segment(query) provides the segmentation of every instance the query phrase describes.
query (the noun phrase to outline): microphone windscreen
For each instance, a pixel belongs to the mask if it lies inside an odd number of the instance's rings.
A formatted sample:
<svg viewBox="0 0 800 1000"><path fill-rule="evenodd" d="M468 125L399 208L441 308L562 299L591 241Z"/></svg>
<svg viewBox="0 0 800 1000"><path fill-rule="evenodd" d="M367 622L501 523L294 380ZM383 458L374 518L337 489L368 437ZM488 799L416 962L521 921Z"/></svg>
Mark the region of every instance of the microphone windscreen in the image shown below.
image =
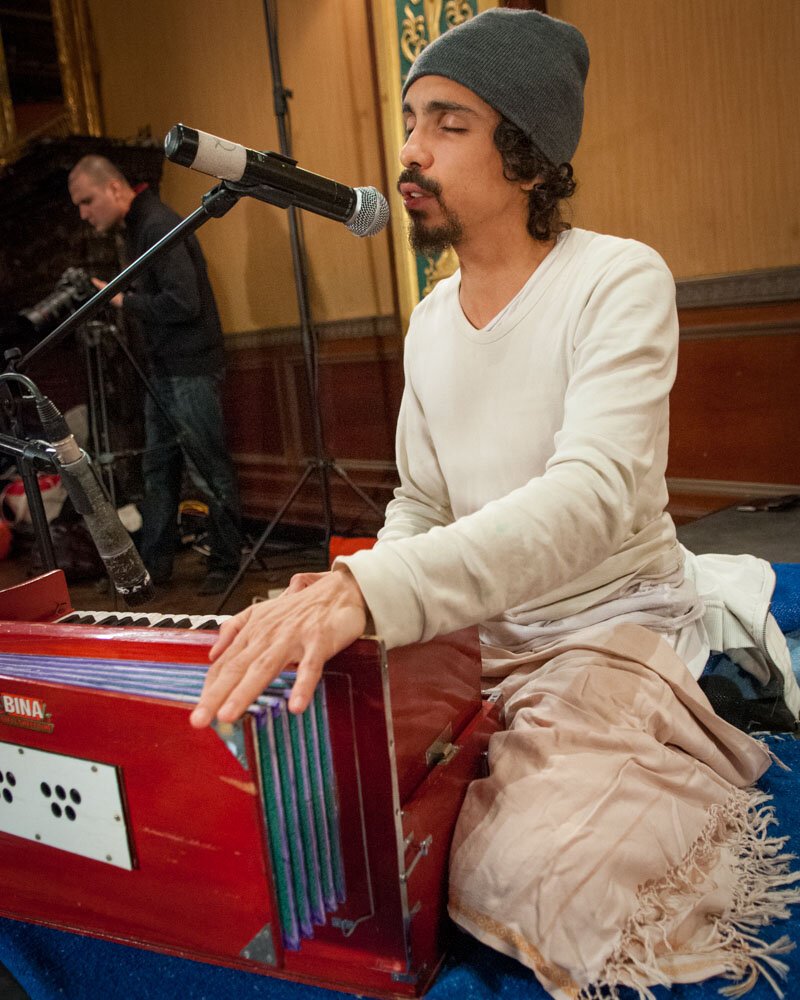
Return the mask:
<svg viewBox="0 0 800 1000"><path fill-rule="evenodd" d="M384 229L388 223L390 215L389 205L385 197L375 187L359 187L354 189L357 197L356 207L354 213L346 223L347 227L357 236L362 237L375 235Z"/></svg>
<svg viewBox="0 0 800 1000"><path fill-rule="evenodd" d="M150 575L143 563L129 534L122 524L117 513L108 500L86 454L81 451L79 459L70 463L58 462L63 482L77 511L83 515L84 521L116 591L128 605L134 606L152 599L154 593Z"/></svg>
<svg viewBox="0 0 800 1000"><path fill-rule="evenodd" d="M109 576L116 591L129 607L137 606L153 599L155 592L149 572L144 566L131 540L130 545L125 547L121 552L111 556L107 556L104 560Z"/></svg>

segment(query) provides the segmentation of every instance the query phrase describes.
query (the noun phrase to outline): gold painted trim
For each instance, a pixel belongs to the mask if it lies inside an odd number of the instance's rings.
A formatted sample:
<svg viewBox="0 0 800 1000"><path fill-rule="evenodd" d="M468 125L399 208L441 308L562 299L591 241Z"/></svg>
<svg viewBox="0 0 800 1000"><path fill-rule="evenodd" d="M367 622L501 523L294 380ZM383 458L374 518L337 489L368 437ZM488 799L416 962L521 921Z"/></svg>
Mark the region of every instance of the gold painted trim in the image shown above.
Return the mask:
<svg viewBox="0 0 800 1000"><path fill-rule="evenodd" d="M44 136L61 137L71 134L78 134L98 136L103 134L103 125L99 98L96 56L86 0L51 0L53 30L57 48L63 98L63 109L35 129L24 134L18 133L2 43L0 38L0 167L12 162L20 156L27 144Z"/></svg>
<svg viewBox="0 0 800 1000"><path fill-rule="evenodd" d="M419 300L416 261L409 247L406 236L405 211L394 181L400 171L399 160L404 129L401 106L401 75L394 5L391 0L370 0L374 35L381 114L383 123L384 155L391 190L387 192L393 221L392 234L400 318L403 331L407 329L411 313Z"/></svg>
<svg viewBox="0 0 800 1000"><path fill-rule="evenodd" d="M448 28L454 27L473 17L473 11L469 4L466 0L447 0L445 11L445 17Z"/></svg>
<svg viewBox="0 0 800 1000"><path fill-rule="evenodd" d="M426 283L422 293L423 298L428 295L439 281L454 274L460 265L457 254L453 248L449 247L442 252L437 258L427 258L428 262L425 268Z"/></svg>
<svg viewBox="0 0 800 1000"><path fill-rule="evenodd" d="M401 45L408 61L412 61L421 48L440 33L441 15L444 11L446 23L451 27L472 16L472 11L465 0L408 0L405 9L405 29L399 42L395 0L368 0L372 15L371 19L376 57L386 171L392 187L388 194L393 221L392 234L400 318L403 331L407 329L411 313L420 299L419 280L416 257L409 247L406 234L406 219L402 201L392 182L399 172L399 160L404 131L401 107L401 76L400 49ZM459 266L455 252L450 252L435 260L430 258L426 270L426 294L437 281L453 272ZM478 13L499 5L495 0L477 0Z"/></svg>
<svg viewBox="0 0 800 1000"><path fill-rule="evenodd" d="M51 6L65 105L69 115L71 128L74 133L98 136L102 134L102 122L97 83L96 57L87 6L85 0L51 0Z"/></svg>
<svg viewBox="0 0 800 1000"><path fill-rule="evenodd" d="M0 151L4 150L16 141L16 126L14 110L11 98L10 86L2 41L2 37L0 33Z"/></svg>

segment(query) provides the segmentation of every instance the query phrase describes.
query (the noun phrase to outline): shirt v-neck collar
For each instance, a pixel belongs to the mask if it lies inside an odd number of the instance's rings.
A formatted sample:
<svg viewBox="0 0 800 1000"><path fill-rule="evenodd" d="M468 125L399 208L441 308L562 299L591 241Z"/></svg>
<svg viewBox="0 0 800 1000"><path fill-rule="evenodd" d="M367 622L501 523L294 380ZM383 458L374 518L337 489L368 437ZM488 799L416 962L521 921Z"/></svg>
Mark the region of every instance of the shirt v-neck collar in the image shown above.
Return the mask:
<svg viewBox="0 0 800 1000"><path fill-rule="evenodd" d="M461 306L458 293L459 285L455 288L458 324L462 334L470 340L477 343L493 343L510 333L539 301L555 277L571 254L567 252L568 246L576 241L569 239L574 230L566 230L559 234L552 250L535 269L522 287L504 307L485 325L479 329L475 328L467 318Z"/></svg>

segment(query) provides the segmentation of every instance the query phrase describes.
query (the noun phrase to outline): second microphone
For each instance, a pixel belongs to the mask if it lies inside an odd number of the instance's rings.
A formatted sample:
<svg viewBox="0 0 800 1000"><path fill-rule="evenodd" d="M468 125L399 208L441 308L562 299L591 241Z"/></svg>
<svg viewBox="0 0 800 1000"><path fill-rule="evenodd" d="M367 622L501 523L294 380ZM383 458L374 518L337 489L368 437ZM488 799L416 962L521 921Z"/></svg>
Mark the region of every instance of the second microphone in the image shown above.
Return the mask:
<svg viewBox="0 0 800 1000"><path fill-rule="evenodd" d="M252 186L262 185L279 191L289 196L291 205L342 222L358 236L372 236L385 228L389 219L389 206L383 195L372 187L352 188L298 167L290 158L271 152L261 152L178 123L169 130L164 141L165 156L171 161L221 179Z"/></svg>

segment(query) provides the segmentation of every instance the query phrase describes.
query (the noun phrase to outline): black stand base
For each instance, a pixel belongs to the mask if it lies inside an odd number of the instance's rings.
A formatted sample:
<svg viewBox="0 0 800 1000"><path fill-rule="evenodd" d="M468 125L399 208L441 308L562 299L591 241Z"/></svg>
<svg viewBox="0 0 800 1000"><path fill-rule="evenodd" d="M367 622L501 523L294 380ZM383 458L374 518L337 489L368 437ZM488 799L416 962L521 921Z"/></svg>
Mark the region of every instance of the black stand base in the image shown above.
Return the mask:
<svg viewBox="0 0 800 1000"><path fill-rule="evenodd" d="M222 597L216 609L216 613L220 614L231 595L254 560L260 557L261 550L272 535L303 486L314 473L319 474L325 497L329 496L328 480L330 471L334 473L352 489L372 510L382 517L384 512L361 487L353 481L344 469L331 459L316 459L308 462L307 466L293 487L283 504L258 539ZM332 531L331 523L329 519L324 530L323 545L325 552L325 568L327 568L327 551Z"/></svg>

